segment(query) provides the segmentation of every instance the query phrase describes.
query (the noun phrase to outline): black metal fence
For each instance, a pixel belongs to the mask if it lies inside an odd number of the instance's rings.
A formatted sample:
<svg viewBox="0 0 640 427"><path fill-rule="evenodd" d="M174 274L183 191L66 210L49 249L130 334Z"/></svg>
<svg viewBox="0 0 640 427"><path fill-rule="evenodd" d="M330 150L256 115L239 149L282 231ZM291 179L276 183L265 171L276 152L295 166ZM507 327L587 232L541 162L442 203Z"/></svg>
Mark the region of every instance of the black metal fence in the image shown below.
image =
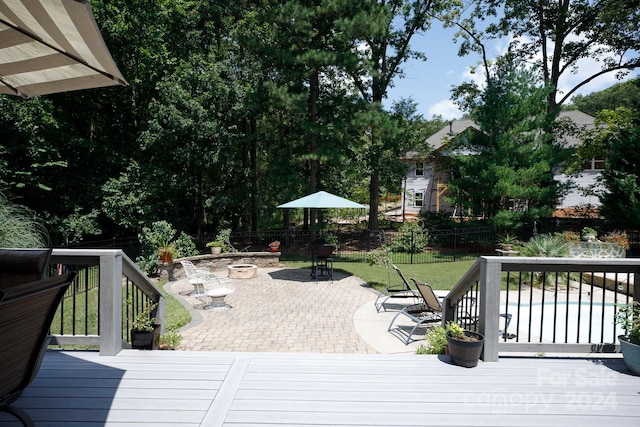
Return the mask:
<svg viewBox="0 0 640 427"><path fill-rule="evenodd" d="M280 242L280 252L285 255L308 256L310 243L323 238L331 243L332 238L337 240L335 258L351 261L365 261L369 252L386 244L393 252L393 261L400 264L441 262L474 259L479 255L493 255L495 235L491 227L477 228L444 230L404 233L398 231L344 230L312 231L302 230L251 232L232 232L230 242L234 250L251 252L270 250L270 243L276 241ZM204 253L208 250L205 243L214 239L215 235L195 237L197 249Z"/></svg>
<svg viewBox="0 0 640 427"><path fill-rule="evenodd" d="M329 235L337 238L336 258L351 261L365 261L368 253L384 244L392 248L394 263L419 264L474 259L480 255L495 255L496 235L500 233L492 227L482 227L464 228L403 233L395 230L384 230L340 229L324 231L315 231L294 229L253 232L232 232L230 241L233 250L252 252L268 251L270 242L280 241L280 250L284 255L305 256L309 255L309 243ZM601 235L613 229L602 220L585 218L550 218L537 221L520 228L519 239L526 241L535 234L569 231L579 232L586 226L593 228ZM112 239L89 242L77 242L69 244L69 248L120 248L134 261L140 254L140 245L136 237L123 239ZM216 235L212 233L192 236L200 253L207 253L210 249L206 247L207 243L214 240ZM640 231L626 231L630 238L631 249L626 256L633 256L640 253Z"/></svg>

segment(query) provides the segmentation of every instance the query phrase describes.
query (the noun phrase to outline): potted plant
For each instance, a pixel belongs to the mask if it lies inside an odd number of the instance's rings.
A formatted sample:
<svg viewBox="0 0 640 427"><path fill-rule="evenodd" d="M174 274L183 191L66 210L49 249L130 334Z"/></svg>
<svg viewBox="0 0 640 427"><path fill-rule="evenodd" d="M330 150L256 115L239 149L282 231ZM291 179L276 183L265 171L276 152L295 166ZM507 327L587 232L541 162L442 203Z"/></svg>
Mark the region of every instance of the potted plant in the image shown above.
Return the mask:
<svg viewBox="0 0 640 427"><path fill-rule="evenodd" d="M225 229L221 229L214 240L210 242L208 242L206 246L211 248L212 254L219 254L223 252L227 249L227 244L230 240L231 233L231 229L227 228Z"/></svg>
<svg viewBox="0 0 640 427"><path fill-rule="evenodd" d="M477 366L484 344L484 335L463 329L460 325L454 322L449 322L446 327L447 346L452 363L459 366L468 367L473 367Z"/></svg>
<svg viewBox="0 0 640 427"><path fill-rule="evenodd" d="M269 245L271 252L279 252L281 243L279 243L281 242L276 240L276 241L271 242Z"/></svg>
<svg viewBox="0 0 640 427"><path fill-rule="evenodd" d="M592 228L588 227L584 227L582 230L581 234L583 239L584 240L588 242L592 242L596 240L597 238L597 232Z"/></svg>
<svg viewBox="0 0 640 427"><path fill-rule="evenodd" d="M174 258L176 258L178 255L176 247L170 243L163 243L158 250L160 257L160 262L165 263L172 263Z"/></svg>
<svg viewBox="0 0 640 427"><path fill-rule="evenodd" d="M510 233L505 233L498 238L498 246L504 251L512 251L514 247L521 244L521 243L515 236L508 234Z"/></svg>
<svg viewBox="0 0 640 427"><path fill-rule="evenodd" d="M131 337L132 348L137 349L147 349L151 350L156 348L157 344L157 338L159 334L160 325L155 324L155 317L150 317L153 310L157 307L157 303L149 304L149 305L134 317L132 324Z"/></svg>
<svg viewBox="0 0 640 427"><path fill-rule="evenodd" d="M211 248L212 255L213 254L218 254L222 253L222 249L224 245L224 241L215 240L210 242L209 242L205 245L210 248Z"/></svg>
<svg viewBox="0 0 640 427"><path fill-rule="evenodd" d="M619 309L615 317L615 322L622 327L624 334L619 336L620 345L624 360L629 369L636 375L640 375L640 302L634 300L632 303L619 306Z"/></svg>
<svg viewBox="0 0 640 427"><path fill-rule="evenodd" d="M603 236L601 240L604 242L617 244L621 249L625 251L630 248L629 238L626 232L622 231L611 231Z"/></svg>

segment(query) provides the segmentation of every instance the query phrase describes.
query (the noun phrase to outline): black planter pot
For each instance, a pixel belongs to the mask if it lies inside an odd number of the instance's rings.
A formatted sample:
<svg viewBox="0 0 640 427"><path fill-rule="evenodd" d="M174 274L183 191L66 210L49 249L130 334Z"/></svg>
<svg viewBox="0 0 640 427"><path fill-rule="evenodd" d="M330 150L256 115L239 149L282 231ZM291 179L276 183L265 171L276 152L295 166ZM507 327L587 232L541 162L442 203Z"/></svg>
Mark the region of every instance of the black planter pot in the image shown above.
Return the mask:
<svg viewBox="0 0 640 427"><path fill-rule="evenodd" d="M154 325L154 329L151 331L145 331L131 330L131 340L132 348L137 349L142 349L153 350L157 349L158 341L160 330L160 325Z"/></svg>
<svg viewBox="0 0 640 427"><path fill-rule="evenodd" d="M472 341L468 341L456 339L451 336L449 332L447 332L447 339L449 355L453 364L465 367L473 367L477 366L484 344L484 336L478 333L469 331L464 331L465 336L476 339Z"/></svg>

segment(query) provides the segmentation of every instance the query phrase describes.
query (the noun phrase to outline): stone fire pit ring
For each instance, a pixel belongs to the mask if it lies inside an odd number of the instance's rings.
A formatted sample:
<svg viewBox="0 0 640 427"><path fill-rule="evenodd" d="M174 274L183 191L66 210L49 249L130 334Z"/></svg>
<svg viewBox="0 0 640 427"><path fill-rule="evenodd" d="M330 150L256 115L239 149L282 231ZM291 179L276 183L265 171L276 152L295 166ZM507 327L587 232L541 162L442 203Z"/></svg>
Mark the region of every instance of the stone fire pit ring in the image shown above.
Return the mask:
<svg viewBox="0 0 640 427"><path fill-rule="evenodd" d="M257 266L252 264L237 264L233 265L228 265L228 278L244 279L248 279L255 278L257 274Z"/></svg>

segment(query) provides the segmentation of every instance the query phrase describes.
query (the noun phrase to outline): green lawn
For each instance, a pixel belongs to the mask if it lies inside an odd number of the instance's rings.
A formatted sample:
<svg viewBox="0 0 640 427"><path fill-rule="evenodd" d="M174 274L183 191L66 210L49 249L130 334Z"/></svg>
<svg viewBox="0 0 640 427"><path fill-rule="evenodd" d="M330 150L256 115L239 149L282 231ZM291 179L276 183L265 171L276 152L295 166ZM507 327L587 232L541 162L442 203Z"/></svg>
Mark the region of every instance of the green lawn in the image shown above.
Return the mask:
<svg viewBox="0 0 640 427"><path fill-rule="evenodd" d="M60 313L57 314L51 328L53 333L59 333L62 326L67 333L73 332L73 319L75 310L76 326L76 333L82 334L86 333L93 334L97 333L97 309L98 305L97 288L77 296L78 300L77 307L73 307L70 300L65 300L63 321L60 317ZM451 289L470 267L474 261L460 261L425 264L397 264L407 279L411 277L430 283L435 289L444 290ZM391 267L387 270L383 265L370 266L363 261L355 262L339 261L334 263L334 270L359 277L377 290L382 290L390 284L399 284L401 279ZM166 330L176 330L191 321L191 317L188 311L172 296L163 292L167 300L165 326ZM291 268L310 268L309 259L303 258L282 260L283 266ZM161 289L166 281L158 281L157 285ZM85 330L84 320L87 316L87 329ZM85 314L85 305L90 309Z"/></svg>
<svg viewBox="0 0 640 427"><path fill-rule="evenodd" d="M411 277L424 281L432 285L434 289L443 290L451 289L463 276L475 261L458 261L456 262L447 262L424 264L396 264L398 268L402 271L407 280ZM390 267L388 271L384 266L377 265L371 266L362 261L358 262L345 262L339 261L334 263L334 270L353 275L361 278L374 288L380 290L392 284L399 284L401 280L397 273ZM309 268L310 264L308 260L303 261L299 260L285 260L281 263L287 267Z"/></svg>

